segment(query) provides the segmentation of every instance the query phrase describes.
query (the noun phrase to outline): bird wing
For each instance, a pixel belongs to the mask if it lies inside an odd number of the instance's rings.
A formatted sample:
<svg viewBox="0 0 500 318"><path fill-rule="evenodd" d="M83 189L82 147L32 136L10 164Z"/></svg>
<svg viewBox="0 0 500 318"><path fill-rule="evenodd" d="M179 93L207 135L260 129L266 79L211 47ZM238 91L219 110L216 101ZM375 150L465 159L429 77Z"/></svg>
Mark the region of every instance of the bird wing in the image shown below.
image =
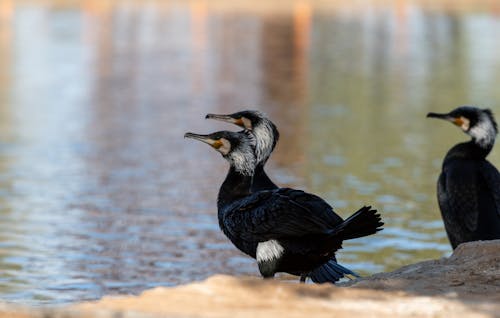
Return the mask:
<svg viewBox="0 0 500 318"><path fill-rule="evenodd" d="M323 219L321 214L296 201L293 197L294 193L292 189L280 189L276 190L257 192L234 203L229 206L224 210L222 220L224 226L231 234L244 240L255 241L259 242L286 237L298 237L306 235L327 234L332 232L332 227ZM330 208L325 202L326 206Z"/></svg>
<svg viewBox="0 0 500 318"><path fill-rule="evenodd" d="M457 223L460 227L464 227L469 231L474 232L477 228L479 212L479 207L478 200L479 190L477 168L477 163L471 161L457 160L453 162L444 170L440 180L444 189L445 195L440 195L439 201L446 224ZM446 227L452 229L456 227L452 225Z"/></svg>
<svg viewBox="0 0 500 318"><path fill-rule="evenodd" d="M484 180L485 187L488 191L483 191L483 195L487 193L491 194L495 207L496 212L498 217L500 217L500 174L496 167L489 162L485 160L483 161L479 170L480 172L481 179Z"/></svg>
<svg viewBox="0 0 500 318"><path fill-rule="evenodd" d="M299 190L288 188L283 188L278 190L279 193L286 195L296 202L296 203L309 210L314 210L316 215L332 227L338 225L344 221L339 215L335 213L331 206L324 200L318 196Z"/></svg>

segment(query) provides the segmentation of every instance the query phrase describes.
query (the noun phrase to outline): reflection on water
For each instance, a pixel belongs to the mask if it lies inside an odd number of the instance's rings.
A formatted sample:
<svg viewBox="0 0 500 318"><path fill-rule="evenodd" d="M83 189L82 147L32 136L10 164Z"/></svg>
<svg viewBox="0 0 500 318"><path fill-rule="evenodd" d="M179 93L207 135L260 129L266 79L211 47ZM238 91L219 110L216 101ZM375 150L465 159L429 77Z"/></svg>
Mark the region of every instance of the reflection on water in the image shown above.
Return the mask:
<svg viewBox="0 0 500 318"><path fill-rule="evenodd" d="M435 183L443 156L451 145L466 138L456 129L443 123L426 121L427 111L445 111L463 103L497 108L500 97L496 84L500 79L500 22L487 6L456 10L404 5L397 7L317 7L304 0L275 8L256 8L198 1L175 4L87 1L81 6L59 4L2 1L0 5L0 297L27 303L52 303L98 298L105 294L136 293L151 286L180 284L216 273L258 275L255 263L237 251L219 232L214 201L227 167L219 155L198 144L182 140L185 131L207 132L235 127L202 120L207 112L224 113L247 107L263 109L276 121L282 136L268 170L280 184L307 189L324 197L345 217L363 204L371 204L382 211L387 228L376 236L347 242L338 257L343 263L364 274L393 269L411 262L443 256L450 252L435 200ZM491 162L498 162L498 151L492 152Z"/></svg>

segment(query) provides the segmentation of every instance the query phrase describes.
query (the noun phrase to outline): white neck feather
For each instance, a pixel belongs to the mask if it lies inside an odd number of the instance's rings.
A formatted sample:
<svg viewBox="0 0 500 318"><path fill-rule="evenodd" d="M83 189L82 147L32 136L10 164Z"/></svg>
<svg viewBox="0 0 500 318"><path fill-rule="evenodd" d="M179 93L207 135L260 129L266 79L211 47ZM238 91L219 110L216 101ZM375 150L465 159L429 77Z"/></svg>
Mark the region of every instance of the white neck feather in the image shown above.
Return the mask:
<svg viewBox="0 0 500 318"><path fill-rule="evenodd" d="M234 151L229 154L229 160L236 171L240 173L245 176L253 176L256 163L254 154L250 147L249 147L239 151Z"/></svg>
<svg viewBox="0 0 500 318"><path fill-rule="evenodd" d="M483 113L479 119L478 123L469 129L468 133L480 147L485 148L492 146L495 141L496 136L496 132L493 124L487 115L484 114Z"/></svg>
<svg viewBox="0 0 500 318"><path fill-rule="evenodd" d="M255 136L256 142L256 150L255 148L256 158L258 163L263 163L268 159L271 154L273 145L274 138L274 134L270 124L269 125L265 119L262 123L255 127L252 131Z"/></svg>

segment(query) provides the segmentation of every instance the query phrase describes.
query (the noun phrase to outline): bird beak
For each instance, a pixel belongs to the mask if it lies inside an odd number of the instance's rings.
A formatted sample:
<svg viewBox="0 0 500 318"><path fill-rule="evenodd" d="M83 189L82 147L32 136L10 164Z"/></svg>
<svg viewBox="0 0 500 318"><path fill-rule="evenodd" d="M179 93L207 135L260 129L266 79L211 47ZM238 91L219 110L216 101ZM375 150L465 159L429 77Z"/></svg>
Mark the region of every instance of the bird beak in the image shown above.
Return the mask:
<svg viewBox="0 0 500 318"><path fill-rule="evenodd" d="M436 118L445 120L449 121L458 126L462 126L464 123L464 119L461 117L454 117L449 115L448 113L444 114L434 113L431 112L427 114L427 118Z"/></svg>
<svg viewBox="0 0 500 318"><path fill-rule="evenodd" d="M239 126L244 127L244 124L242 119L240 118L234 118L229 115L209 114L207 114L205 118L206 119L212 119L225 122L234 124Z"/></svg>
<svg viewBox="0 0 500 318"><path fill-rule="evenodd" d="M207 144L211 146L216 149L220 148L220 147L222 144L223 143L219 140L212 139L209 135L204 135L196 134L188 132L184 136L184 138L188 138L197 140Z"/></svg>
<svg viewBox="0 0 500 318"><path fill-rule="evenodd" d="M449 120L450 121L454 119L453 117L449 116L449 114L443 114L429 112L426 117L429 118L436 118L445 120Z"/></svg>

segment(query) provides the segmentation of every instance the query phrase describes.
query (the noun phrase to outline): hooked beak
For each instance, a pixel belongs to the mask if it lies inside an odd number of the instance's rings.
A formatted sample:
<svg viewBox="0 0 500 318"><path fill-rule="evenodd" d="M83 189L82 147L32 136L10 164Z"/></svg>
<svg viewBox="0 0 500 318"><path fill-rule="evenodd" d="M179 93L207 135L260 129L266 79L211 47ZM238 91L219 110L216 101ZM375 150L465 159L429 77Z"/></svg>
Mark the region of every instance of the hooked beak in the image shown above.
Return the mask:
<svg viewBox="0 0 500 318"><path fill-rule="evenodd" d="M234 118L229 115L211 114L207 114L205 118L206 119L212 119L225 122L234 124L239 126L244 127L244 124L242 119L240 118Z"/></svg>
<svg viewBox="0 0 500 318"><path fill-rule="evenodd" d="M212 139L209 135L203 135L189 132L184 135L184 138L188 138L197 140L212 146L213 147L215 147L215 144L220 141Z"/></svg>
<svg viewBox="0 0 500 318"><path fill-rule="evenodd" d="M453 124L457 126L462 127L467 120L462 117L457 117L451 116L448 114L444 114L432 113L433 112L427 114L428 119L429 118L436 118L446 120L453 123Z"/></svg>
<svg viewBox="0 0 500 318"><path fill-rule="evenodd" d="M455 120L454 119L453 117L446 113L447 114L442 114L430 112L431 113L428 113L426 117L429 118L436 118L451 121Z"/></svg>

